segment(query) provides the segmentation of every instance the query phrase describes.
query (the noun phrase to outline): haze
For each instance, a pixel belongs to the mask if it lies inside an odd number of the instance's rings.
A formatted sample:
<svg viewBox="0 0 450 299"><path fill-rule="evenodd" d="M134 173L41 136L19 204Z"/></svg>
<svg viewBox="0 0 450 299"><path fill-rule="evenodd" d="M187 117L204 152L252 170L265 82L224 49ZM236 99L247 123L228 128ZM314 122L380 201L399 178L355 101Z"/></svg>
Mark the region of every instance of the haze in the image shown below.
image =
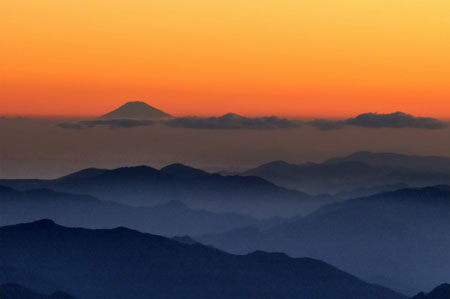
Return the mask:
<svg viewBox="0 0 450 299"><path fill-rule="evenodd" d="M449 129L428 130L414 129L372 129L352 127L331 131L323 131L307 126L290 129L268 130L200 130L168 127L163 125L157 125L124 129L111 129L107 127L98 127L81 130L63 129L55 126L63 120L29 119L0 120L0 177L5 178L51 178L63 175L73 171L89 167L110 168L142 164L159 167L175 162L180 162L212 171L225 170L241 170L274 160L284 160L292 162L320 161L338 155L344 155L361 150L368 150L376 152L393 152L426 155L440 155L447 156L450 149Z"/></svg>

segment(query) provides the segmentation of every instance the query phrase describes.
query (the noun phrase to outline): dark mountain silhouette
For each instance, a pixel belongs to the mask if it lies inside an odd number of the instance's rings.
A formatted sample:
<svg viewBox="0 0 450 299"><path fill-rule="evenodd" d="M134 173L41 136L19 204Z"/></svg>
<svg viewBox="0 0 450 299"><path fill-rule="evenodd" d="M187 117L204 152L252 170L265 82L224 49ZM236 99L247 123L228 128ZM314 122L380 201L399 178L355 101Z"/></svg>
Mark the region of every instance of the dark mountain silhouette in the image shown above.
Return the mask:
<svg viewBox="0 0 450 299"><path fill-rule="evenodd" d="M88 169L84 169L60 178L60 180L66 180L85 179L95 177L102 174L107 171L107 169L89 168Z"/></svg>
<svg viewBox="0 0 450 299"><path fill-rule="evenodd" d="M271 162L249 170L242 175L251 175L263 178L280 186L301 190L313 194L328 193L350 198L355 195L366 196L379 192L392 191L398 186L422 187L439 184L450 184L450 158L410 156L394 154L378 154L366 152L359 152L343 158L334 158L322 163L291 164L281 161Z"/></svg>
<svg viewBox="0 0 450 299"><path fill-rule="evenodd" d="M275 298L318 299L401 299L405 297L382 287L366 283L321 261L307 258L291 258L283 254L275 253L256 252L241 256L233 255L198 244L188 245L159 236L141 233L124 228L118 228L110 230L93 230L61 227L48 219L32 223L10 226L0 228L0 256L13 266L41 274L54 282L79 298L89 299L106 298L115 299L132 298L136 299L145 298L193 298L197 299L206 298ZM40 286L29 286L35 290Z"/></svg>
<svg viewBox="0 0 450 299"><path fill-rule="evenodd" d="M200 242L235 253L246 253L257 249L284 252L293 256L308 256L326 261L367 280L383 284L396 290L413 294L420 290L427 289L450 277L450 256L448 252L450 245L450 186L436 186L419 189L405 189L328 205L305 217L264 230L258 229L237 229L223 234L205 236L195 238Z"/></svg>
<svg viewBox="0 0 450 299"><path fill-rule="evenodd" d="M47 188L62 192L89 194L103 200L115 201L130 205L147 206L174 200L181 201L194 208L203 209L220 212L236 212L264 217L277 216L293 216L307 213L335 199L329 196L314 196L294 190L289 190L275 185L259 177L245 176L225 176L218 174L212 174L180 164L173 164L159 170L145 166L129 167L110 170L89 169L66 176L56 180L0 180L0 185L9 186L19 190Z"/></svg>
<svg viewBox="0 0 450 299"><path fill-rule="evenodd" d="M172 240L177 241L181 243L191 245L198 244L198 242L196 240L189 236L185 235L186 236L176 236L171 238Z"/></svg>
<svg viewBox="0 0 450 299"><path fill-rule="evenodd" d="M56 283L52 281L45 277L35 273L6 264L7 261L0 257L0 285L4 284L8 284L12 282L20 282L21 285L28 288L32 288L33 290L42 294L49 294L53 293L57 290L61 289Z"/></svg>
<svg viewBox="0 0 450 299"><path fill-rule="evenodd" d="M158 119L171 117L170 115L158 109L151 106L144 102L136 101L132 101L126 103L115 110L99 117L101 119Z"/></svg>
<svg viewBox="0 0 450 299"><path fill-rule="evenodd" d="M164 174L173 176L179 178L189 179L202 178L209 176L209 173L205 172L205 171L193 168L182 164L176 163L175 163L162 168L160 172Z"/></svg>
<svg viewBox="0 0 450 299"><path fill-rule="evenodd" d="M434 289L429 293L426 294L422 292L411 298L412 299L449 299L450 297L450 284L442 284Z"/></svg>
<svg viewBox="0 0 450 299"><path fill-rule="evenodd" d="M23 191L17 191L7 187L0 186L0 225L7 225L33 221L45 218L54 220L64 225L92 228L112 228L118 226L124 226L146 232L165 235L196 235L223 232L234 228L252 225L265 228L279 224L286 220L279 218L261 220L234 213L217 213L201 210L194 210L180 202L173 201L150 207L132 207L117 203L97 200L93 196L72 194L57 192L46 189Z"/></svg>
<svg viewBox="0 0 450 299"><path fill-rule="evenodd" d="M54 293L50 295L45 295L37 293L31 290L20 285L16 284L9 283L9 284L0 285L0 298L5 299L75 299L75 298L63 292L59 291Z"/></svg>

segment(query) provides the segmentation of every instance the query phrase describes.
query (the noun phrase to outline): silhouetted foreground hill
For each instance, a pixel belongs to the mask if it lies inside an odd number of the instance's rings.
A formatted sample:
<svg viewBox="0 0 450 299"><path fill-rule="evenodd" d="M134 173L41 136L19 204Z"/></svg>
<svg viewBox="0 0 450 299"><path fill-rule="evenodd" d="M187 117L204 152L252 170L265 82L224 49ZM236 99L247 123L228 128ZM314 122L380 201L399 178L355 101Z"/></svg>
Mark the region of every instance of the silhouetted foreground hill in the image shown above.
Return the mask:
<svg viewBox="0 0 450 299"><path fill-rule="evenodd" d="M75 299L75 298L63 292L58 291L50 295L43 295L35 292L29 289L17 284L13 284L9 283L10 284L6 284L0 285L0 298L3 299Z"/></svg>
<svg viewBox="0 0 450 299"><path fill-rule="evenodd" d="M384 288L366 283L327 264L317 260L306 258L293 259L283 254L256 252L241 256L233 255L197 244L189 245L158 236L141 233L124 228L109 230L93 230L61 227L48 219L32 223L10 226L0 228L0 255L4 261L13 267L44 276L55 284L80 298L138 299L143 298L185 299L218 298L247 298L344 299L401 299L405 297ZM39 290L39 285L26 285L32 289Z"/></svg>
<svg viewBox="0 0 450 299"><path fill-rule="evenodd" d="M314 194L323 193L335 194L345 198L370 195L381 192L385 192L408 187L422 187L440 184L450 184L450 158L440 157L411 156L386 153L359 152L345 157L333 158L323 163L290 164L282 161L271 162L249 170L242 174L257 176L284 187L297 189Z"/></svg>
<svg viewBox="0 0 450 299"><path fill-rule="evenodd" d="M111 170L88 169L54 180L0 180L0 185L8 186L20 190L47 188L57 191L91 195L103 200L115 201L127 204L147 206L174 200L185 202L191 207L223 212L237 212L259 216L295 216L299 214L305 214L334 199L328 196L313 196L294 190L290 190L279 187L263 179L257 177L225 176L217 174L212 174L180 164L173 164L159 170L145 166L122 168Z"/></svg>
<svg viewBox="0 0 450 299"><path fill-rule="evenodd" d="M426 294L422 292L415 296L410 299L449 299L450 297L450 285L448 284L442 284L434 289L429 293Z"/></svg>
<svg viewBox="0 0 450 299"><path fill-rule="evenodd" d="M264 220L259 220L251 217L233 213L218 213L191 209L183 203L173 201L150 207L132 207L112 202L100 201L88 195L79 195L57 192L46 189L23 191L17 191L8 187L0 186L0 226L15 224L39 220L45 218L51 219L63 225L91 228L110 228L122 226L150 233L172 236L177 235L197 235L223 232L231 229L250 225L265 228L282 223L283 219L275 218Z"/></svg>
<svg viewBox="0 0 450 299"><path fill-rule="evenodd" d="M292 256L308 256L326 261L367 280L379 283L402 292L413 294L421 290L428 289L442 281L448 280L450 276L450 232L450 186L436 186L419 189L405 189L328 205L303 218L264 230L254 228L238 229L219 235L212 235L195 238L200 242L232 252L243 253L259 249L269 251L285 252Z"/></svg>

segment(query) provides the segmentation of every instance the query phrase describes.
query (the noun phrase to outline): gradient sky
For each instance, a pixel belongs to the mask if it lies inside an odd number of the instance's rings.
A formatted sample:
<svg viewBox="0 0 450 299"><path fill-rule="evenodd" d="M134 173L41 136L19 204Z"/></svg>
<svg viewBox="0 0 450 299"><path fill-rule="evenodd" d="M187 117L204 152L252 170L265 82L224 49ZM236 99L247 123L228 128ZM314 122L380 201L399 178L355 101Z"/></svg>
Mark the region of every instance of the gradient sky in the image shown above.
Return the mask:
<svg viewBox="0 0 450 299"><path fill-rule="evenodd" d="M98 115L110 110L128 100L143 100L174 115L216 115L232 111L247 115L275 114L285 116L326 117L344 117L366 112L390 112L399 110L418 115L450 118L450 1L446 0L163 0L82 0L72 1L50 0L1 0L0 5L0 114L39 115Z"/></svg>

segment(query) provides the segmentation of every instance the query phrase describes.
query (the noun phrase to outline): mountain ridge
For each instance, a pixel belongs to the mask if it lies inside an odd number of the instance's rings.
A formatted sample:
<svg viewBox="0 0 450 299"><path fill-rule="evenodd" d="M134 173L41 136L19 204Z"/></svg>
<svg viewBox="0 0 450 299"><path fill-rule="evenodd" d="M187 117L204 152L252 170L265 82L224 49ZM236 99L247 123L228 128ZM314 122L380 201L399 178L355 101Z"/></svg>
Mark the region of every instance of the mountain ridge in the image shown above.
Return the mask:
<svg viewBox="0 0 450 299"><path fill-rule="evenodd" d="M60 291L57 291L52 294L48 295L43 295L21 285L12 283L8 283L0 285L0 297L3 299L77 299L71 296L70 295Z"/></svg>
<svg viewBox="0 0 450 299"><path fill-rule="evenodd" d="M346 198L354 196L370 195L383 190L394 190L396 186L406 185L413 187L423 187L429 185L450 184L450 158L433 156L413 156L390 153L357 152L347 156L331 158L321 163L313 163L293 164L282 161L273 161L242 172L241 175L252 175L261 177L280 186L304 191L311 194L327 193Z"/></svg>
<svg viewBox="0 0 450 299"><path fill-rule="evenodd" d="M237 229L220 234L196 237L199 242L234 253L244 253L258 249L268 251L284 252L292 256L308 256L326 261L367 280L382 284L403 293L412 294L431 287L447 279L450 275L450 260L447 255L450 244L450 236L447 229L450 225L450 186L435 186L422 188L411 188L332 203L320 208L307 216L282 223L264 230L258 229Z"/></svg>
<svg viewBox="0 0 450 299"><path fill-rule="evenodd" d="M148 206L173 200L177 200L187 203L190 207L219 212L235 212L251 215L255 217L266 217L279 216L288 217L308 213L318 207L335 199L328 195L313 196L300 191L280 187L262 178L254 176L224 175L216 173L210 173L181 164L173 164L162 168L160 170L147 166L123 167L110 170L94 170L80 171L55 180L0 180L0 184L20 190L47 188L57 191L81 194L88 194L102 200L113 201L135 206ZM90 175L85 175L86 171Z"/></svg>
<svg viewBox="0 0 450 299"><path fill-rule="evenodd" d="M3 227L0 228L0 235L5 242L0 243L0 254L13 266L41 273L75 296L85 299L104 298L118 299L129 298L139 299L152 298L178 299L211 298L225 299L244 298L355 299L404 299L404 296L376 285L366 283L357 278L321 261L309 258L293 258L277 253L254 252L246 255L232 255L216 249L197 244L188 245L162 237L122 228L109 230L101 229L93 230L60 226L49 220L42 220L35 222Z"/></svg>
<svg viewBox="0 0 450 299"><path fill-rule="evenodd" d="M446 283L444 283L435 288L431 291L427 293L422 292L411 298L412 299L446 299L450 298L450 284Z"/></svg>
<svg viewBox="0 0 450 299"><path fill-rule="evenodd" d="M235 213L222 213L193 209L179 201L170 201L147 207L133 207L118 203L99 200L93 196L57 192L47 189L20 191L9 188L3 188L0 184L0 225L8 225L31 221L43 218L49 218L66 225L90 228L109 228L119 225L125 226L142 231L165 235L189 235L193 236L208 233L220 232L239 227L253 225L266 228L280 223L285 220L280 218L268 219L256 219L252 217Z"/></svg>

